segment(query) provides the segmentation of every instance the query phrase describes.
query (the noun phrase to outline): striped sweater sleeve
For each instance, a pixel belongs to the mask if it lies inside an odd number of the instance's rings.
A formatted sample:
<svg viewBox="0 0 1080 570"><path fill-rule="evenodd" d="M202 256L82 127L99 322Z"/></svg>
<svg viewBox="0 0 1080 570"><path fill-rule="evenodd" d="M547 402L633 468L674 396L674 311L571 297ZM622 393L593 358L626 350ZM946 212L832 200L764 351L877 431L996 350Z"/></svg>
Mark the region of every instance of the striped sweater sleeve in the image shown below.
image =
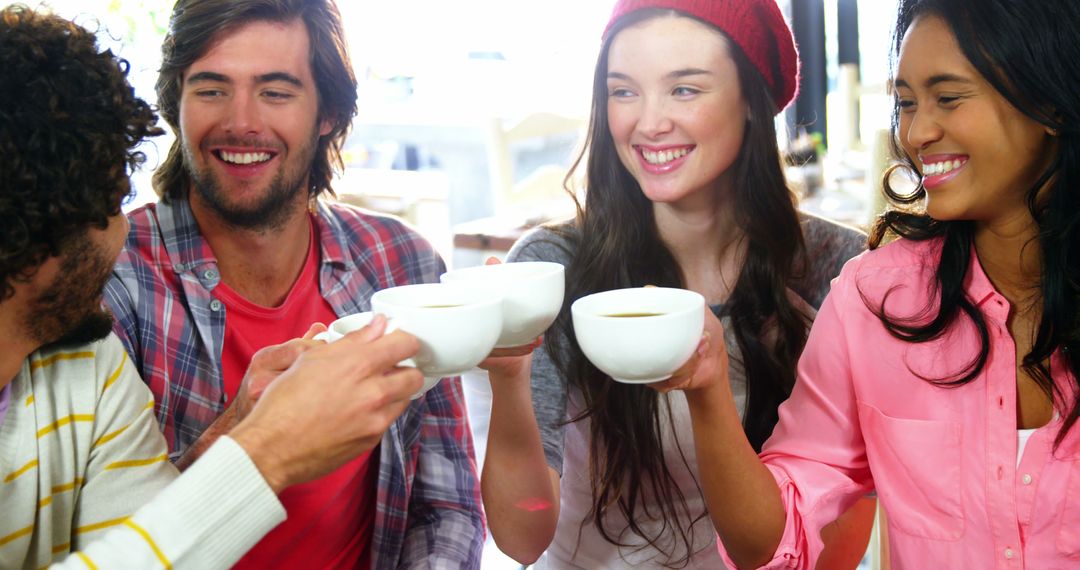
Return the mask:
<svg viewBox="0 0 1080 570"><path fill-rule="evenodd" d="M242 448L228 437L222 437L197 462L150 502L137 511L133 516L110 528L103 536L52 567L64 569L142 569L167 568L209 570L229 567L262 537L285 518L284 509Z"/></svg>

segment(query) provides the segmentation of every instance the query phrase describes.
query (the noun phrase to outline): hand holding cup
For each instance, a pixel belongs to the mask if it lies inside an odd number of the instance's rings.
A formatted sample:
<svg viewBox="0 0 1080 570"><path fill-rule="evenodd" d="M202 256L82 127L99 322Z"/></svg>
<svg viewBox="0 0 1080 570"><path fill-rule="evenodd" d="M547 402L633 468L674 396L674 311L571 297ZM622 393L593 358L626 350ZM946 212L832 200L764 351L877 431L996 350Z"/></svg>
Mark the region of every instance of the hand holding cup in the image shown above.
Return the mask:
<svg viewBox="0 0 1080 570"><path fill-rule="evenodd" d="M396 367L396 363L416 353L419 347L415 337L398 332L384 334L385 319L377 316L369 326L344 336L336 342L307 347L270 385L245 419L229 433L247 452L276 493L289 486L323 476L376 445L409 403L409 396L420 388L422 377L416 369Z"/></svg>

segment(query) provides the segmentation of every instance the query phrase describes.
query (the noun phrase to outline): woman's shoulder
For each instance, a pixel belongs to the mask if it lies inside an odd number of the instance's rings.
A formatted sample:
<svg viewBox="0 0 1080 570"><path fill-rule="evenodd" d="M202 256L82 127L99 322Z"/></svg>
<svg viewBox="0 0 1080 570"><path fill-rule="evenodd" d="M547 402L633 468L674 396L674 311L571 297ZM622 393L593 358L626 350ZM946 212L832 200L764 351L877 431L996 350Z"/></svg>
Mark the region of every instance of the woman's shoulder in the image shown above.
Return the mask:
<svg viewBox="0 0 1080 570"><path fill-rule="evenodd" d="M912 269L918 267L935 267L944 241L940 238L932 238L924 240L914 240L903 238L898 238L864 253L851 261L860 271L875 270L904 269Z"/></svg>
<svg viewBox="0 0 1080 570"><path fill-rule="evenodd" d="M570 261L576 248L579 235L576 225L571 221L541 226L532 229L518 239L507 255L507 261L511 262L520 261L548 261L566 264Z"/></svg>
<svg viewBox="0 0 1080 570"><path fill-rule="evenodd" d="M905 295L904 291L922 297L934 280L943 241L939 237L918 241L900 238L856 256L845 264L838 279L842 287L857 291L860 297L875 299L895 293Z"/></svg>
<svg viewBox="0 0 1080 570"><path fill-rule="evenodd" d="M800 271L792 282L791 287L794 291L815 309L819 308L832 282L846 262L866 249L867 239L865 234L859 230L812 214L801 212L800 217L805 250L805 258Z"/></svg>
<svg viewBox="0 0 1080 570"><path fill-rule="evenodd" d="M847 258L853 257L867 248L867 234L860 229L806 212L800 212L800 220L805 245L808 253L812 259L822 253L837 252L848 253Z"/></svg>

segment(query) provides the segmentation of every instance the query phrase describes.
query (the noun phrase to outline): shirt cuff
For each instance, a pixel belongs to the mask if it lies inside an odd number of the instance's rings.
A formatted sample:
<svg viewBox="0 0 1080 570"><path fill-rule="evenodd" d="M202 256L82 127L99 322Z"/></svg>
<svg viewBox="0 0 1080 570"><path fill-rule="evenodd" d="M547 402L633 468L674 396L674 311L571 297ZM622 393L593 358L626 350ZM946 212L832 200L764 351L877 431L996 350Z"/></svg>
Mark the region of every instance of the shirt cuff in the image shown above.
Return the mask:
<svg viewBox="0 0 1080 570"><path fill-rule="evenodd" d="M196 529L200 535L197 548L201 551L200 558L230 565L238 560L266 534L286 518L285 509L243 448L231 438L225 436L218 439L168 490L184 497L184 501L175 501L173 505L180 520L190 521L190 529Z"/></svg>
<svg viewBox="0 0 1080 570"><path fill-rule="evenodd" d="M775 570L799 568L806 568L810 557L805 556L808 549L802 527L802 521L795 507L797 499L798 491L785 472L770 465L766 465L777 482L786 513L785 527L781 539L773 556L767 563L758 568L766 570ZM727 553L722 541L718 538L717 543L720 554L727 566L731 568L737 567Z"/></svg>

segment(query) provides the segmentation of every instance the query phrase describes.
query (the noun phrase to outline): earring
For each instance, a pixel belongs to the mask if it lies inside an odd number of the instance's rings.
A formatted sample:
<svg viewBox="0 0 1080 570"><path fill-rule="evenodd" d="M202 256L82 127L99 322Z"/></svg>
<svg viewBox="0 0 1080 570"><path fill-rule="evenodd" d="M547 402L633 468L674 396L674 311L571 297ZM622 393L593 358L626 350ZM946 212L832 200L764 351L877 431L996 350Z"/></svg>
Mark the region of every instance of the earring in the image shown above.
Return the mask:
<svg viewBox="0 0 1080 570"><path fill-rule="evenodd" d="M922 174L906 162L900 161L891 163L884 171L882 177L882 189L888 199L901 204L910 204L914 203L922 198L925 192L922 183ZM892 183L893 174L901 171L901 175L914 187L910 193L906 194L899 194L894 191L892 187Z"/></svg>

